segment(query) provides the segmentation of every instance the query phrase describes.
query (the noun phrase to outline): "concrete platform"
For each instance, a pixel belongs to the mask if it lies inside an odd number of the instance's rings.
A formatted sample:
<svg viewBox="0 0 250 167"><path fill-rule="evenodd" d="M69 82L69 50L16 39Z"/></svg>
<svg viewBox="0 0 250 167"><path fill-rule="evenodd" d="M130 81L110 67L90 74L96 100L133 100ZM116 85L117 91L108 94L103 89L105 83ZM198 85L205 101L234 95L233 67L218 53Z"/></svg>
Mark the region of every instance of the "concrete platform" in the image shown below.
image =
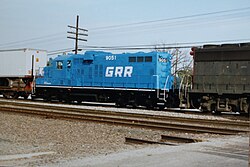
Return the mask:
<svg viewBox="0 0 250 167"><path fill-rule="evenodd" d="M182 166L191 167L234 167L247 167L249 164L249 136L226 136L223 138L214 139L205 142L188 144L177 146L150 145L149 147L142 149L122 152L106 155L89 157L81 158L70 160L62 160L56 164L46 165L52 167L56 166L69 167L67 166L76 167L132 167L184 167Z"/></svg>

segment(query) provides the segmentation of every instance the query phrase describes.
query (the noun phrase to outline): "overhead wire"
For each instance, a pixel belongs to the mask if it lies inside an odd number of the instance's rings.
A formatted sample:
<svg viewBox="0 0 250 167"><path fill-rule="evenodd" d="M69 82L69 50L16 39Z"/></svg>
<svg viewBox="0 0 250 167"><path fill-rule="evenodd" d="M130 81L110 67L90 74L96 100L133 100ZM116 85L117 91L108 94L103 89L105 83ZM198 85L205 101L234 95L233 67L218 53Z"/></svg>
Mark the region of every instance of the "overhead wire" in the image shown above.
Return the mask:
<svg viewBox="0 0 250 167"><path fill-rule="evenodd" d="M31 43L33 46L43 44L54 43L58 41L63 40L63 38L61 37L55 37L54 38L44 39L38 40L35 42L31 41L27 42L24 42L20 44L16 44L8 45L8 47L19 47L21 45L22 47L26 47L30 45ZM0 48L4 48L2 47L0 47Z"/></svg>
<svg viewBox="0 0 250 167"><path fill-rule="evenodd" d="M192 42L188 43L170 44L158 44L152 45L130 46L80 46L80 49L91 50L158 50L169 49L173 49L180 48L178 49L185 48L199 47L206 44L224 43L231 42L238 42L243 43L246 41L250 41L250 39L243 39L239 40L234 40L216 41Z"/></svg>
<svg viewBox="0 0 250 167"><path fill-rule="evenodd" d="M2 43L1 42L0 47L8 45L6 46L12 46L16 44L29 42L34 41L48 39L46 40L53 38L54 38L54 36L62 35L62 32L58 33L56 33L48 35L36 37L26 39L22 40L15 41L6 43Z"/></svg>
<svg viewBox="0 0 250 167"><path fill-rule="evenodd" d="M99 30L98 32L94 32L90 30L91 36L117 36L117 34L133 33L138 32L154 31L158 30L167 31L169 32L169 28L176 32L176 27L181 27L183 31L184 29L190 27L194 27L204 25L218 26L220 24L231 23L235 21L243 20L244 18L244 23L248 21L250 17L250 10L248 11L244 11L237 13L231 14L233 13L229 13L214 17L198 18L193 18L182 20L176 20L165 22L156 23L147 25L141 25L133 26L133 28L120 27L119 29L112 29L112 30L111 34L109 29Z"/></svg>
<svg viewBox="0 0 250 167"><path fill-rule="evenodd" d="M200 17L205 16L220 14L224 13L235 12L239 12L237 11L244 12L246 10L250 10L250 7L244 7L246 8L242 8L227 10L219 11L215 12L211 12L198 14L183 16L170 18L154 20L140 22L136 22L132 23L124 24L115 25L107 26L93 28L90 30L100 30L109 29L125 27L129 26L142 25L154 23L156 23L170 21L184 19Z"/></svg>
<svg viewBox="0 0 250 167"><path fill-rule="evenodd" d="M114 33L129 33L136 32L161 30L162 31L168 31L169 28L176 26L180 26L184 27L192 25L192 26L202 24L212 24L216 25L217 22L221 23L234 21L234 19L242 19L242 16L249 18L250 14L246 12L250 12L250 7L241 8L228 10L212 12L197 14L177 17L162 19L130 23L99 27L94 27L89 29L92 36L103 35L109 35L107 36L118 35ZM62 37L58 37L64 35L65 37L65 32L61 32L59 33L51 34L49 35L31 38L23 40L16 41L5 43L0 43L0 48L5 47L15 46L19 46L25 44L31 44L29 43L35 44L48 43L52 41L56 41L64 38ZM214 16L211 18L207 18L205 22L201 22L199 19L203 17L209 17ZM108 31L112 29L112 33L109 32L105 34L103 31ZM212 18L214 20L208 20ZM127 29L131 26L132 28ZM172 30L175 31L177 30Z"/></svg>
<svg viewBox="0 0 250 167"><path fill-rule="evenodd" d="M210 44L227 43L242 43L249 42L250 40L250 39L238 39L236 40L223 40L205 41L191 42L175 43L157 44L153 44L149 45L145 44L139 45L133 45L115 46L103 46L85 45L80 45L79 48L81 50L153 50L172 49L182 49L196 47L200 47L206 44ZM61 49L50 51L49 50L48 55L53 55L60 54L64 52L71 52L75 49L73 48L64 48L66 49Z"/></svg>
<svg viewBox="0 0 250 167"><path fill-rule="evenodd" d="M66 49L61 49L50 51L48 52L48 56L60 54L66 52L70 52L75 48L64 48Z"/></svg>

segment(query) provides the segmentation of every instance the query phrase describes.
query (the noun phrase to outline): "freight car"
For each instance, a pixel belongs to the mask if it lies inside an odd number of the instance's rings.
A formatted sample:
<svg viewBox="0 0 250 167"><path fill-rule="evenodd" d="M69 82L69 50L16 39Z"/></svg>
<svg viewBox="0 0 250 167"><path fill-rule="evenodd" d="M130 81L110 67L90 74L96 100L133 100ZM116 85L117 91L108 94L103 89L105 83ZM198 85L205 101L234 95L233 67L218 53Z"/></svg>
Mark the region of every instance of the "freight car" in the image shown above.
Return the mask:
<svg viewBox="0 0 250 167"><path fill-rule="evenodd" d="M113 102L120 107L130 106L134 107L141 106L145 106L148 108L156 108L163 109L169 103L168 99L169 95L172 90L173 78L171 74L171 55L167 53L157 52L144 53L144 52L133 53L113 54L108 52L88 51L83 54L75 54L61 55L49 61L48 66L44 68L44 77L36 79L36 91L32 98L44 98L46 101L55 100L70 102L75 101L80 102L85 101L108 102Z"/></svg>
<svg viewBox="0 0 250 167"><path fill-rule="evenodd" d="M42 69L46 65L47 61L47 52L43 50L30 49L26 48L24 49L1 50L0 51L0 59L1 57L0 66L0 94L1 94L6 98L17 98L20 96L26 98L32 93L33 89L34 79L39 76L41 75Z"/></svg>
<svg viewBox="0 0 250 167"><path fill-rule="evenodd" d="M250 43L244 43L240 44L233 44L211 45L205 45L201 48L193 48L191 53L192 53L194 61L192 84L192 88L189 92L186 97L187 103L187 107L199 108L204 111L208 111L216 113L226 112L230 112L249 113L250 109Z"/></svg>

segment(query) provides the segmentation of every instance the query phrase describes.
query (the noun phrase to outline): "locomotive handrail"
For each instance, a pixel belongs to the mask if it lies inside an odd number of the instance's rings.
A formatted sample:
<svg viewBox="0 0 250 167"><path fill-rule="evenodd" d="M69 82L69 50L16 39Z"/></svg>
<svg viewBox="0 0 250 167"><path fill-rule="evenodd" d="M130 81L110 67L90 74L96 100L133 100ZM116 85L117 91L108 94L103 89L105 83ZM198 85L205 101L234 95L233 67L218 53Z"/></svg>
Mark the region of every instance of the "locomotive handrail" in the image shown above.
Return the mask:
<svg viewBox="0 0 250 167"><path fill-rule="evenodd" d="M164 86L164 94L167 89L165 88L167 88L167 84L168 82L169 76L167 76ZM169 92L169 89L168 90Z"/></svg>
<svg viewBox="0 0 250 167"><path fill-rule="evenodd" d="M181 98L181 88L185 77L183 77L180 83L179 90L179 98Z"/></svg>

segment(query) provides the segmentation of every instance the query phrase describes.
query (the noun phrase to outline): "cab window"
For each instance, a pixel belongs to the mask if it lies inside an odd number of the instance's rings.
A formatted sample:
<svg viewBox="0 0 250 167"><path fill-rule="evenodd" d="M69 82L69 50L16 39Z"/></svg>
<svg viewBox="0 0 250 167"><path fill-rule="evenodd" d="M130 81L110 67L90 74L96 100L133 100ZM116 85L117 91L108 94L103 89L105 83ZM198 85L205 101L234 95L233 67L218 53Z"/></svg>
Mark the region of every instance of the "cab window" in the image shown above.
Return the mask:
<svg viewBox="0 0 250 167"><path fill-rule="evenodd" d="M67 68L71 68L71 60L67 60Z"/></svg>
<svg viewBox="0 0 250 167"><path fill-rule="evenodd" d="M56 63L57 69L63 69L63 62L61 61L57 61L57 65Z"/></svg>
<svg viewBox="0 0 250 167"><path fill-rule="evenodd" d="M145 58L145 62L152 62L152 56L146 56Z"/></svg>

